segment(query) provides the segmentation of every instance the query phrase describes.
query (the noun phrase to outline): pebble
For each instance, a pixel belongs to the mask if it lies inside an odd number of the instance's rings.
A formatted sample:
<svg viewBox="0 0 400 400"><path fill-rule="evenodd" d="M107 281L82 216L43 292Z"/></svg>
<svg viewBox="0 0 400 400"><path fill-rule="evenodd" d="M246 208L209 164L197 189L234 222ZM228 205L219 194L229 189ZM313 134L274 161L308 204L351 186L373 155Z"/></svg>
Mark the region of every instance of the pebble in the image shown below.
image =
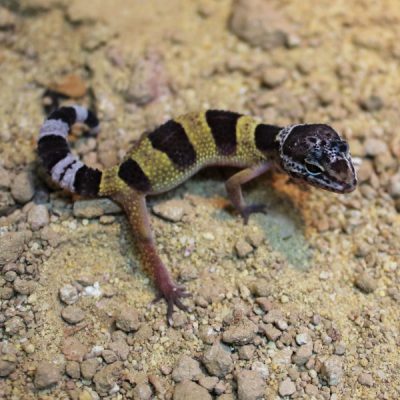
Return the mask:
<svg viewBox="0 0 400 400"><path fill-rule="evenodd" d="M374 95L371 95L370 97L363 99L360 100L360 106L363 110L371 112L376 111L378 111L383 108L384 104L382 98L378 96Z"/></svg>
<svg viewBox="0 0 400 400"><path fill-rule="evenodd" d="M33 293L35 288L35 282L30 280L25 280L18 277L14 280L13 286L14 290L18 293L25 295L29 295Z"/></svg>
<svg viewBox="0 0 400 400"><path fill-rule="evenodd" d="M62 318L68 323L71 324L76 324L80 322L85 318L85 314L83 310L77 306L71 305L62 309L61 314Z"/></svg>
<svg viewBox="0 0 400 400"><path fill-rule="evenodd" d="M95 384L96 391L102 396L108 395L115 388L121 374L122 370L122 363L119 361L108 365L104 367L94 375L93 380Z"/></svg>
<svg viewBox="0 0 400 400"><path fill-rule="evenodd" d="M26 328L24 321L21 317L17 316L13 316L4 323L5 332L12 336L15 335L24 333L24 332Z"/></svg>
<svg viewBox="0 0 400 400"><path fill-rule="evenodd" d="M218 342L216 342L204 353L202 361L210 375L215 376L222 378L232 371L233 367L233 363L230 348Z"/></svg>
<svg viewBox="0 0 400 400"><path fill-rule="evenodd" d="M205 388L210 392L214 389L218 382L218 378L216 377L210 377L204 376L199 379L199 384Z"/></svg>
<svg viewBox="0 0 400 400"><path fill-rule="evenodd" d="M82 362L85 354L86 354L88 350L86 346L80 342L77 338L73 337L67 337L64 342L63 346L62 347L62 352L65 356L66 359L70 361L75 361Z"/></svg>
<svg viewBox="0 0 400 400"><path fill-rule="evenodd" d="M157 204L152 207L152 210L154 214L170 222L178 222L182 220L183 216L190 212L190 207L185 201L177 199L172 199L167 201Z"/></svg>
<svg viewBox="0 0 400 400"><path fill-rule="evenodd" d="M59 367L53 363L46 361L41 361L38 365L36 371L34 380L34 384L37 389L45 389L55 385L61 380L61 373Z"/></svg>
<svg viewBox="0 0 400 400"><path fill-rule="evenodd" d="M235 247L236 252L239 258L243 258L245 257L253 251L253 247L246 241L242 238L236 242Z"/></svg>
<svg viewBox="0 0 400 400"><path fill-rule="evenodd" d="M28 214L27 220L31 227L33 231L36 231L48 225L50 221L50 218L48 210L46 206L41 204L39 205L33 205L29 211Z"/></svg>
<svg viewBox="0 0 400 400"><path fill-rule="evenodd" d="M130 349L127 343L123 340L117 340L110 343L109 346L110 349L115 352L115 353L118 357L120 359L123 361L127 360L129 353Z"/></svg>
<svg viewBox="0 0 400 400"><path fill-rule="evenodd" d="M358 377L358 381L361 385L369 387L373 387L374 383L374 381L372 375L368 373L361 373Z"/></svg>
<svg viewBox="0 0 400 400"><path fill-rule="evenodd" d="M137 331L140 326L139 316L136 310L131 307L123 306L120 310L117 316L115 321L117 328L121 329L122 331L127 332Z"/></svg>
<svg viewBox="0 0 400 400"><path fill-rule="evenodd" d="M66 364L66 368L65 372L72 378L75 379L79 379L80 377L80 364L76 361L68 361Z"/></svg>
<svg viewBox="0 0 400 400"><path fill-rule="evenodd" d="M246 237L247 241L255 248L259 247L264 241L265 240L265 236L261 231L257 230L250 232Z"/></svg>
<svg viewBox="0 0 400 400"><path fill-rule="evenodd" d="M103 350L102 355L102 357L107 364L110 364L117 361L118 359L118 358L114 351L105 349L107 350Z"/></svg>
<svg viewBox="0 0 400 400"><path fill-rule="evenodd" d="M299 347L296 352L292 357L292 361L297 365L300 366L306 364L307 362L311 357L313 353L313 343L311 342L306 344Z"/></svg>
<svg viewBox="0 0 400 400"><path fill-rule="evenodd" d="M6 377L16 370L17 364L17 351L15 347L11 344L5 341L0 342L0 377Z"/></svg>
<svg viewBox="0 0 400 400"><path fill-rule="evenodd" d="M278 388L279 395L283 397L286 396L290 396L296 392L296 387L294 383L290 378L286 378L286 379L282 381L279 385L279 390Z"/></svg>
<svg viewBox="0 0 400 400"><path fill-rule="evenodd" d="M67 97L74 98L78 98L82 97L86 94L87 90L87 86L85 82L84 82L82 78L75 74L69 74L62 77L55 82L49 85L49 89L61 94L65 95Z"/></svg>
<svg viewBox="0 0 400 400"><path fill-rule="evenodd" d="M13 198L10 193L11 192L5 191L0 191L0 216L6 215L12 210L15 205L15 202Z"/></svg>
<svg viewBox="0 0 400 400"><path fill-rule="evenodd" d="M281 336L282 332L274 327L272 324L269 324L264 327L264 331L265 335L268 339L269 340L274 342Z"/></svg>
<svg viewBox="0 0 400 400"><path fill-rule="evenodd" d="M255 346L253 345L246 345L240 347L238 353L240 359L243 360L251 360L254 354L255 350Z"/></svg>
<svg viewBox="0 0 400 400"><path fill-rule="evenodd" d="M300 346L309 343L311 340L310 335L307 333L301 333L296 335L296 343Z"/></svg>
<svg viewBox="0 0 400 400"><path fill-rule="evenodd" d="M342 361L339 356L334 355L325 360L322 364L321 371L321 376L327 381L329 385L335 386L339 384L343 376L343 372Z"/></svg>
<svg viewBox="0 0 400 400"><path fill-rule="evenodd" d="M287 42L288 36L288 32L284 30L288 25L283 14L271 3L260 0L238 0L233 3L230 24L231 31L243 40L254 46L258 46L268 50L278 47L284 46Z"/></svg>
<svg viewBox="0 0 400 400"><path fill-rule="evenodd" d="M240 345L248 344L248 343L252 342L259 328L253 322L246 318L244 318L234 325L228 327L223 334L222 338L225 343Z"/></svg>
<svg viewBox="0 0 400 400"><path fill-rule="evenodd" d="M17 174L11 185L11 193L14 199L19 203L24 204L28 202L33 198L34 194L34 188L33 177L31 173L27 171L23 171Z"/></svg>
<svg viewBox="0 0 400 400"><path fill-rule="evenodd" d="M91 380L95 374L97 370L100 365L100 363L97 358L92 358L85 360L80 364L81 370L81 374L84 379Z"/></svg>
<svg viewBox="0 0 400 400"><path fill-rule="evenodd" d="M152 394L153 394L150 386L146 383L142 382L143 383L138 383L133 390L133 398L136 400L149 400L152 398Z"/></svg>
<svg viewBox="0 0 400 400"><path fill-rule="evenodd" d="M389 192L392 197L396 199L399 198L400 198L400 172L397 173L390 178L389 185Z"/></svg>
<svg viewBox="0 0 400 400"><path fill-rule="evenodd" d="M177 384L175 388L173 396L173 400L212 400L211 396L206 389L199 385L191 381L184 381Z"/></svg>
<svg viewBox="0 0 400 400"><path fill-rule="evenodd" d="M243 370L238 372L236 377L238 389L237 390L239 400L256 400L264 398L264 394L266 387L266 382L258 371Z"/></svg>
<svg viewBox="0 0 400 400"><path fill-rule="evenodd" d="M250 286L250 290L253 295L257 297L268 297L271 293L271 283L268 281L264 279L258 279L260 280L253 281Z"/></svg>
<svg viewBox="0 0 400 400"><path fill-rule="evenodd" d="M354 281L355 286L363 292L367 294L374 292L376 290L377 286L376 280L371 277L365 270L364 272L363 272L356 276L355 283Z"/></svg>
<svg viewBox="0 0 400 400"><path fill-rule="evenodd" d="M279 86L283 83L284 83L287 78L287 72L285 69L281 68L270 68L265 71L265 72L262 77L262 80L263 84L269 88L275 88Z"/></svg>
<svg viewBox="0 0 400 400"><path fill-rule="evenodd" d="M70 284L65 284L59 291L59 296L62 302L66 304L71 305L77 302L79 298L78 294L78 290L73 286Z"/></svg>
<svg viewBox="0 0 400 400"><path fill-rule="evenodd" d="M387 144L383 141L379 139L373 138L368 138L364 143L364 149L367 156L371 156L373 157L377 156L381 154L387 154L388 152L388 148Z"/></svg>
<svg viewBox="0 0 400 400"><path fill-rule="evenodd" d="M172 379L176 382L180 382L186 380L197 380L203 374L200 368L200 363L187 355L183 355L178 361L177 365L175 367L172 372Z"/></svg>
<svg viewBox="0 0 400 400"><path fill-rule="evenodd" d="M80 200L76 201L73 206L73 215L78 218L87 218L87 219L99 217L105 215L121 213L122 209L116 203L108 199L104 198L100 199Z"/></svg>
<svg viewBox="0 0 400 400"><path fill-rule="evenodd" d="M27 241L27 236L26 232L7 232L0 236L0 265L4 265L8 263L15 262L22 253L24 249L25 242Z"/></svg>
<svg viewBox="0 0 400 400"><path fill-rule="evenodd" d="M12 181L10 172L0 166L0 189L9 189Z"/></svg>

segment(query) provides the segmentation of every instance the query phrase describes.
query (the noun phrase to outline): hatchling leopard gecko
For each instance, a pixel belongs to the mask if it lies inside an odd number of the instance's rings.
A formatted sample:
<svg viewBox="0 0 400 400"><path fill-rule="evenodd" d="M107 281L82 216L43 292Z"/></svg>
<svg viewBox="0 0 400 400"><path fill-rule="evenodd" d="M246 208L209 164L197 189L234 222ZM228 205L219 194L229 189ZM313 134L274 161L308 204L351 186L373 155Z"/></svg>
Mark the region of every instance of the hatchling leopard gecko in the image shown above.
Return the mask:
<svg viewBox="0 0 400 400"><path fill-rule="evenodd" d="M119 203L127 214L135 241L139 258L144 269L152 279L159 292L159 298L166 299L168 323L172 324L173 306L186 309L180 298L189 296L184 288L176 284L157 253L146 205L146 196L161 193L176 187L201 169L210 166L228 166L242 169L226 181L226 190L233 205L246 224L251 213L264 211L264 206L259 204L247 205L243 198L241 185L261 175L274 165L292 177L320 188L339 193L352 192L358 184L348 145L333 128L324 124L299 124L282 127L260 123L254 118L229 111L211 110L183 115L168 121L151 132L143 134L120 164L102 171L88 167L71 153L67 138L72 125L77 122L86 124L93 132L98 131L99 125L98 119L92 112L81 106L60 107L51 113L42 126L38 140L38 154L53 181L69 191L88 197L108 197Z"/></svg>

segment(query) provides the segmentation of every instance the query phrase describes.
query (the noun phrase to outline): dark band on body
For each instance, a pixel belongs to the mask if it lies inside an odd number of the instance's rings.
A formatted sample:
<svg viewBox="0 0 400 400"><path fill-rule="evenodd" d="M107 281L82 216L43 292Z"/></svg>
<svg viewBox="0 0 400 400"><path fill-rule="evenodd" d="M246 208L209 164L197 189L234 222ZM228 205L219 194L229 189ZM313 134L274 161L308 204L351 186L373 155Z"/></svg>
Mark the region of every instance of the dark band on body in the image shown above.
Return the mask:
<svg viewBox="0 0 400 400"><path fill-rule="evenodd" d="M255 130L255 143L258 150L265 152L276 150L279 148L279 143L275 140L278 134L282 128L272 125L263 124L259 123Z"/></svg>
<svg viewBox="0 0 400 400"><path fill-rule="evenodd" d="M61 120L66 123L71 127L76 121L77 116L76 113L75 109L72 107L63 107L59 109L55 111L54 111L49 115L48 120Z"/></svg>
<svg viewBox="0 0 400 400"><path fill-rule="evenodd" d="M102 172L97 169L90 168L84 165L76 172L74 183L74 187L76 192L81 195L88 196L95 196L98 194L102 175Z"/></svg>
<svg viewBox="0 0 400 400"><path fill-rule="evenodd" d="M50 172L54 165L66 157L70 151L67 141L62 136L56 135L49 135L41 138L38 143L38 152L41 159L45 168Z"/></svg>
<svg viewBox="0 0 400 400"><path fill-rule="evenodd" d="M185 131L182 125L174 120L170 120L149 134L148 137L153 147L158 150L164 152L175 165L180 168L185 168L192 165L196 162L196 152Z"/></svg>
<svg viewBox="0 0 400 400"><path fill-rule="evenodd" d="M129 158L121 164L118 171L118 176L126 183L133 188L138 191L147 192L151 190L151 184L148 178L137 162L130 158Z"/></svg>
<svg viewBox="0 0 400 400"><path fill-rule="evenodd" d="M206 120L209 127L214 138L219 154L227 156L234 154L236 152L237 142L236 132L237 122L241 115L235 112L214 110L208 110L205 114Z"/></svg>

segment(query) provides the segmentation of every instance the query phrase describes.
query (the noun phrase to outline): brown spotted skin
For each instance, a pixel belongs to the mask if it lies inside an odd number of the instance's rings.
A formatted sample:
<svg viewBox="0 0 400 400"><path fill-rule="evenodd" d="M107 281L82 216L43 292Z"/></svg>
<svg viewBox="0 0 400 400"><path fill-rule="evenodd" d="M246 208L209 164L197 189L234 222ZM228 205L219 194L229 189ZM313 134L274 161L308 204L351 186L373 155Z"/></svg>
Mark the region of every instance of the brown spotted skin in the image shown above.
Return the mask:
<svg viewBox="0 0 400 400"><path fill-rule="evenodd" d="M183 115L167 122L149 133L143 135L119 165L102 171L95 170L85 165L71 153L66 138L72 125L76 122L83 122L97 132L98 122L94 115L80 106L62 108L52 113L42 127L38 143L38 151L43 163L55 181L68 190L84 195L110 197L121 204L129 219L138 256L144 269L152 278L161 298L166 299L168 321L171 325L174 306L186 309L180 298L188 296L187 292L175 283L159 256L154 239L146 206L146 196L164 192L177 186L201 169L210 166L234 166L242 169L226 181L226 188L232 203L246 224L251 213L264 211L264 205L247 205L243 198L241 186L264 173L272 166L278 166L289 175L324 189L341 193L353 191L357 182L347 143L343 141L333 129L326 125L294 125L282 128L257 122L254 118L229 111L211 110Z"/></svg>

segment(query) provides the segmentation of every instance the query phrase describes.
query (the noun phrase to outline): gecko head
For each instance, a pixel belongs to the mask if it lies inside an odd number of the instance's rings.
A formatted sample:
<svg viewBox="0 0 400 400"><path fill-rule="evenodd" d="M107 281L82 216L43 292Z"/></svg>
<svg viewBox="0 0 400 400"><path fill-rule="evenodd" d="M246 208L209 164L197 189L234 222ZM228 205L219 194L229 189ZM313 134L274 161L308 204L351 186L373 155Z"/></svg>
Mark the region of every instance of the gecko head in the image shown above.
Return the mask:
<svg viewBox="0 0 400 400"><path fill-rule="evenodd" d="M338 133L328 125L320 124L309 124L305 125L293 125L282 129L278 136L281 167L292 177L308 183L314 186L327 190L339 193L347 193L353 191L356 187L357 183L357 179L349 151L349 147L346 141L342 140Z"/></svg>

